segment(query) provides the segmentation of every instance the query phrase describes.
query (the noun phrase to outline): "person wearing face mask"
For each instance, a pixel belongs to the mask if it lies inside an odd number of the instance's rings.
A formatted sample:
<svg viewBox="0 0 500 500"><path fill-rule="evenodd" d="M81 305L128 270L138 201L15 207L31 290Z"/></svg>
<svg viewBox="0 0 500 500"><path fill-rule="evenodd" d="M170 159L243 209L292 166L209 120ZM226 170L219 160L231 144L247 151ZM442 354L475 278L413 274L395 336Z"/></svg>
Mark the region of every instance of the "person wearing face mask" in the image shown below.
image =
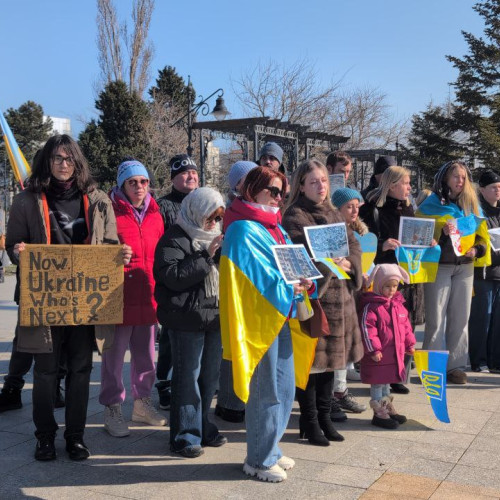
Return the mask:
<svg viewBox="0 0 500 500"><path fill-rule="evenodd" d="M233 387L232 368L231 361L223 359L221 363L219 385L219 389L217 395L217 404L215 408L215 415L226 421L236 423L240 423L244 421L245 409L245 404L235 395ZM249 161L238 161L232 165L228 176L228 180L230 189L229 198L226 207L229 208L232 202L240 195L240 191L249 172L258 166L254 163Z"/></svg>
<svg viewBox="0 0 500 500"><path fill-rule="evenodd" d="M491 265L485 268L479 267L474 268L474 281L473 286L474 294L472 298L469 322L469 355L472 371L478 372L489 371L500 374L500 251L491 248ZM491 170L485 170L479 178L479 200L489 229L500 228L500 174Z"/></svg>
<svg viewBox="0 0 500 500"><path fill-rule="evenodd" d="M447 370L447 383L464 384L468 381L465 372L468 350L468 325L473 289L474 265L482 266L490 258L487 254L488 243L480 234L480 228L475 232L473 245L463 256L456 256L449 233L454 227L450 220L473 214L478 217L482 217L483 213L471 179L470 171L464 163L457 161L452 161L442 165L434 177L433 192L419 207L416 214L436 219L434 238L439 238L441 252L436 279L433 283L425 283L425 312L426 316L423 348L435 350L445 349L449 351Z"/></svg>
<svg viewBox="0 0 500 500"><path fill-rule="evenodd" d="M172 186L171 192L157 200L160 212L164 220L164 227L166 231L175 223L183 200L188 194L197 189L199 185L198 170L196 164L192 158L185 154L179 154L172 157L169 163ZM172 367L172 359L170 341L168 334L162 329L159 336L158 349L158 356L156 374L157 380L156 387L158 392L161 410L166 410L170 409L171 392L171 384L169 377Z"/></svg>
<svg viewBox="0 0 500 500"><path fill-rule="evenodd" d="M46 143L34 164L26 189L14 198L8 224L6 247L11 261L19 266L19 253L25 251L25 244L77 245L86 244L98 245L119 243L115 217L110 200L105 193L97 189L86 160L78 145L70 136L64 134L51 137ZM47 461L56 459L55 437L58 427L54 417L54 406L61 347L64 342L67 362L65 426L66 450L71 460L85 460L91 455L83 439L86 422L94 339L101 351L109 348L114 332L114 325L41 326L23 327L18 324L17 329L17 351L34 353L33 410L33 419L37 441L35 452L35 460ZM128 245L123 245L123 261L125 265L130 261L132 250ZM16 288L15 300L19 301L19 282Z"/></svg>
<svg viewBox="0 0 500 500"><path fill-rule="evenodd" d="M99 401L105 408L104 428L113 437L123 437L131 434L122 413L122 406L126 394L123 382L123 368L126 351L130 349L131 361L131 388L134 401L132 421L145 423L156 426L164 426L167 420L159 415L153 404L150 396L155 377L155 365L156 303L153 296L154 291L153 266L155 248L163 232L163 221L157 204L149 192L149 174L143 164L136 160L129 160L121 163L118 168L117 185L111 190L110 195L117 222L119 240L132 247L132 259L124 269L124 313L123 324L116 327L113 346L103 354L101 366L101 386Z"/></svg>
<svg viewBox="0 0 500 500"><path fill-rule="evenodd" d="M219 314L219 276L218 265L223 237L220 227L225 207L222 197L215 189L204 187L193 191L184 198L176 223L166 232L157 245L154 263L155 295L158 305L157 315L162 326L169 335L172 348L172 395L170 415L170 450L187 458L196 458L203 453L203 447L220 447L228 441L208 418L212 399L216 390L222 353Z"/></svg>
<svg viewBox="0 0 500 500"><path fill-rule="evenodd" d="M305 374L305 366L309 367L310 359L294 362L293 338L300 336L300 332L294 332L289 320L294 310L294 303L302 293L314 291L314 283L306 278L293 285L286 283L279 270L272 252L272 246L289 244L290 240L280 224L281 219L280 208L286 189L286 179L281 173L267 167L260 166L249 171L241 190L241 195L233 201L224 218L225 238L221 261L221 321L225 359L232 359L234 387L236 395L246 403L245 412L247 454L242 471L263 481L280 482L287 478L286 470L292 469L295 464L294 460L282 454L279 443L286 429L292 408L295 389L295 377Z"/></svg>
<svg viewBox="0 0 500 500"><path fill-rule="evenodd" d="M377 236L378 242L375 264L398 264L395 251L400 244L398 239L400 219L402 216L409 217L415 217L414 210L409 199L411 191L410 178L410 170L399 166L389 166L381 176L379 186L366 195L366 203L360 207L359 215L366 224L371 232ZM423 289L422 284L404 285L401 292L405 300L405 305L409 311L412 328L423 323L424 308ZM392 383L391 390L397 393L406 394L410 391L403 383ZM406 364L406 373L409 380L411 365L411 357L407 355Z"/></svg>
<svg viewBox="0 0 500 500"><path fill-rule="evenodd" d="M361 256L361 248L351 229L347 228L349 256L337 260L337 264L350 276L351 280L341 280L334 276L333 272L322 263L315 263L324 277L318 280L318 298L328 320L331 335L318 338L315 357L306 390L298 388L296 393L301 412L300 423L300 438L306 437L312 445L328 446L330 441L343 441L344 439L334 428L331 417L331 404L334 375L334 370L344 370L349 362L358 362L364 354L357 318L353 292L362 286ZM339 211L331 205L328 173L324 165L316 160L305 160L294 173L289 201L283 217L283 224L295 244L307 244L303 228L307 226L318 226L345 222Z"/></svg>

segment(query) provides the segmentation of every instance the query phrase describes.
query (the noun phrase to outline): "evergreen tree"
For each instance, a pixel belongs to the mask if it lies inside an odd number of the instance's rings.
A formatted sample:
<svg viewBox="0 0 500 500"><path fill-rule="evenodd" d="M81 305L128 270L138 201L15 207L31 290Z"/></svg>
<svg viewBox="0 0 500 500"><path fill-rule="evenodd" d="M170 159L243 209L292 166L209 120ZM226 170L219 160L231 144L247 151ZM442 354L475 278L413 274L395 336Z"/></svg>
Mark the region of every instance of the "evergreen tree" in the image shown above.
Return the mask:
<svg viewBox="0 0 500 500"><path fill-rule="evenodd" d="M174 106L183 110L187 109L188 95L187 91L188 87L185 82L183 77L179 75L174 67L170 66L165 66L163 69L158 71L158 76L156 80L156 85L149 89L149 94L154 100L170 107ZM191 84L190 95L190 107L194 104L196 93L192 85Z"/></svg>
<svg viewBox="0 0 500 500"><path fill-rule="evenodd" d="M479 38L468 32L462 32L469 49L468 53L462 58L447 56L448 60L458 69L459 74L455 83L457 104L453 114L454 127L469 134L468 146L470 155L485 162L486 166L500 168L500 13L500 0L484 0L473 7L484 19L485 24L484 37Z"/></svg>
<svg viewBox="0 0 500 500"><path fill-rule="evenodd" d="M51 136L52 130L52 122L49 118L44 123L43 118L44 114L42 106L32 101L28 101L15 109L10 107L4 114L6 119L18 144L28 163L31 163L36 152L46 141Z"/></svg>
<svg viewBox="0 0 500 500"><path fill-rule="evenodd" d="M125 83L121 81L116 81L108 84L100 94L95 104L96 108L100 113L97 122L91 121L80 136L80 143L87 158L93 168L94 174L99 181L107 186L116 181L116 171L119 164L125 156L132 156L140 160L145 158L147 153L147 143L145 131L145 125L149 117L148 105L135 93L130 93Z"/></svg>
<svg viewBox="0 0 500 500"><path fill-rule="evenodd" d="M463 156L464 151L463 147L456 138L457 134L453 129L449 114L442 107L429 104L427 108L423 113L415 114L412 118L412 124L408 139L409 148L404 148L407 157L415 163L420 168L425 180L428 184L432 184L432 178L442 164L452 160L457 159Z"/></svg>

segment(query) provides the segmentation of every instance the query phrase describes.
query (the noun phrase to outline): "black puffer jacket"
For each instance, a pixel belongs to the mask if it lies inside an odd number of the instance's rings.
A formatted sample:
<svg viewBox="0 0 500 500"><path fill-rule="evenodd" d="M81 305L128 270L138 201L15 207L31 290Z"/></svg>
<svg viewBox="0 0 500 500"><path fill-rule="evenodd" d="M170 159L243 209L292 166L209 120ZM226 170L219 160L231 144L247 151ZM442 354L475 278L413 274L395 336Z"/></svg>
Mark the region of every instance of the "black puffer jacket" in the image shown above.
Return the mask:
<svg viewBox="0 0 500 500"><path fill-rule="evenodd" d="M191 238L176 223L161 238L156 248L153 272L156 283L155 290L155 298L158 304L157 311L158 320L163 325L175 330L196 331L204 330L209 331L219 331L220 327L218 305L215 297L206 298L204 281L215 261L211 258L206 250L200 251L194 250Z"/></svg>
<svg viewBox="0 0 500 500"><path fill-rule="evenodd" d="M385 241L390 238L398 239L400 219L402 216L409 217L414 217L414 211L413 207L405 202L388 196L384 205L378 208L376 206L376 201L367 202L360 207L359 216L368 227L370 232L374 233L378 239L377 253L375 259L375 264L392 263L397 263L397 261L394 250L383 251L382 247ZM378 212L378 219L375 213Z"/></svg>
<svg viewBox="0 0 500 500"><path fill-rule="evenodd" d="M477 267L474 270L474 278L477 279L496 280L500 280L500 251L495 251L491 248L491 265L485 268ZM491 205L480 195L480 202L484 215L487 219L487 223L488 229L499 228L500 226L500 207L495 207Z"/></svg>
<svg viewBox="0 0 500 500"><path fill-rule="evenodd" d="M188 193L183 193L179 191L172 187L172 191L168 194L158 199L157 202L162 216L164 220L164 226L165 232L172 226L175 224L181 206L182 200L186 197Z"/></svg>

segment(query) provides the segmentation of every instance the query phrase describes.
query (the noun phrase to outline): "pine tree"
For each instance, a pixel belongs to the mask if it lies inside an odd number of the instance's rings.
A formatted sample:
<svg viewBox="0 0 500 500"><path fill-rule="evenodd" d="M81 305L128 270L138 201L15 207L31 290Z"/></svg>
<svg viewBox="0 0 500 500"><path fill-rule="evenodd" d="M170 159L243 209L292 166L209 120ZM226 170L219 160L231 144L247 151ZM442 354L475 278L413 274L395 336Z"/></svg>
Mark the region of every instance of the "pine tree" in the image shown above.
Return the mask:
<svg viewBox="0 0 500 500"><path fill-rule="evenodd" d="M148 92L152 99L165 105L171 107L177 107L182 110L186 110L188 99L187 100L188 88L183 77L179 75L174 67L170 66L165 66L164 68L158 71L158 76L156 80L156 85L150 88ZM194 102L196 94L192 85L191 84L190 95L190 106L192 106Z"/></svg>
<svg viewBox="0 0 500 500"><path fill-rule="evenodd" d="M45 123L43 119L44 113L42 106L32 101L27 101L16 109L10 108L6 111L4 115L14 135L16 140L28 163L31 163L36 152L46 141L51 136L52 130L52 122L49 118Z"/></svg>
<svg viewBox="0 0 500 500"><path fill-rule="evenodd" d="M80 136L80 143L84 153L89 161L98 180L107 185L115 183L117 167L125 156L132 156L142 161L147 155L147 141L145 135L145 125L149 117L148 105L135 93L130 93L124 81L116 81L108 84L100 94L95 104L96 109L100 112L98 120L90 122ZM105 155L101 154L104 148Z"/></svg>
<svg viewBox="0 0 500 500"><path fill-rule="evenodd" d="M464 148L457 139L457 134L453 129L449 114L443 107L430 104L424 112L416 114L412 117L412 124L408 139L409 148L404 148L407 157L415 163L420 168L425 180L427 184L431 184L434 175L442 164L455 159L462 157L464 152Z"/></svg>
<svg viewBox="0 0 500 500"><path fill-rule="evenodd" d="M457 103L453 115L454 129L465 131L469 136L468 146L470 155L481 160L489 167L500 168L500 0L484 0L473 7L478 14L483 17L485 22L484 37L479 38L470 33L463 31L463 35L470 51L462 58L447 56L448 60L458 69L459 74L455 83Z"/></svg>

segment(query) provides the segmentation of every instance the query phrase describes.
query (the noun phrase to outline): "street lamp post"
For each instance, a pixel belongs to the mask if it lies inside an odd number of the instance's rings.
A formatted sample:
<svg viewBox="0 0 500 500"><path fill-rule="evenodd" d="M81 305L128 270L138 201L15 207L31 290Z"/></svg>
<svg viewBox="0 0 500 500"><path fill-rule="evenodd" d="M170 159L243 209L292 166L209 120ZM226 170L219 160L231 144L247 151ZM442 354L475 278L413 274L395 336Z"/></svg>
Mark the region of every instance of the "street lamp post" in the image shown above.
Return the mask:
<svg viewBox="0 0 500 500"><path fill-rule="evenodd" d="M188 144L186 149L188 156L192 157L193 151L192 143L193 123L194 119L200 112L203 116L207 116L209 113L213 115L216 120L224 120L230 113L225 105L223 97L225 91L221 88L218 89L206 98L200 95L199 97L199 101L191 105L191 101L193 97L193 89L189 75L188 74L187 97L187 113L173 123L170 127L173 127L186 119L186 126L185 126L188 138ZM211 112L207 101L216 94L218 94L215 106ZM200 165L200 169L201 185L204 185L204 176L203 165Z"/></svg>

